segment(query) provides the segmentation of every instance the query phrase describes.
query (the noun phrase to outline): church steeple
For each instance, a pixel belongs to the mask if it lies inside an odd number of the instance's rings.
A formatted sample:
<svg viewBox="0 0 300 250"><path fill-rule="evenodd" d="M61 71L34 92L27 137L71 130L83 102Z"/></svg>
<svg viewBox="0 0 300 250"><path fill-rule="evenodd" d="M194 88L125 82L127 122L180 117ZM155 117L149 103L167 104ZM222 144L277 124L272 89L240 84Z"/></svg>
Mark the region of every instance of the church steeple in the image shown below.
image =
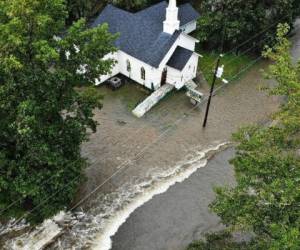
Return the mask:
<svg viewBox="0 0 300 250"><path fill-rule="evenodd" d="M176 0L169 0L169 4L166 10L166 19L163 24L163 31L166 33L173 34L175 30L178 30L180 26L180 22L178 19L178 8L176 4Z"/></svg>

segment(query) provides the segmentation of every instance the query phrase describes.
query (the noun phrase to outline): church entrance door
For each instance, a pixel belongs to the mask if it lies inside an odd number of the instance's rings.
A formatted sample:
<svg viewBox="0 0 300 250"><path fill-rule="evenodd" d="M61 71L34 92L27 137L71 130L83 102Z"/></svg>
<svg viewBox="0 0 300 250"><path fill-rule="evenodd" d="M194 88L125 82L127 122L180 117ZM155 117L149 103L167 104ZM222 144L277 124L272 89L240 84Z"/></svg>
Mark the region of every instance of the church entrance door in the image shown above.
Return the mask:
<svg viewBox="0 0 300 250"><path fill-rule="evenodd" d="M161 82L161 86L165 84L166 83L167 75L167 68L164 68L163 72L162 73Z"/></svg>

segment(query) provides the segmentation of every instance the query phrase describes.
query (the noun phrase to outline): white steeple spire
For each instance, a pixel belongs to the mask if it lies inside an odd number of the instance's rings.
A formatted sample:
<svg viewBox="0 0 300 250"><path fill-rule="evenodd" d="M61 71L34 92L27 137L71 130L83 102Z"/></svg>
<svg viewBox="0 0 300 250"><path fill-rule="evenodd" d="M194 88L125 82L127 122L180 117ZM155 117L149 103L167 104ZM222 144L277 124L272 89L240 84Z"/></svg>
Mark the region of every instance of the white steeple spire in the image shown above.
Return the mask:
<svg viewBox="0 0 300 250"><path fill-rule="evenodd" d="M170 0L169 3L169 8L176 8L177 7L176 4L176 0Z"/></svg>
<svg viewBox="0 0 300 250"><path fill-rule="evenodd" d="M166 33L173 34L175 30L178 30L180 26L180 23L178 19L178 8L176 4L176 0L169 0L169 4L166 10L166 19L163 24L163 31Z"/></svg>

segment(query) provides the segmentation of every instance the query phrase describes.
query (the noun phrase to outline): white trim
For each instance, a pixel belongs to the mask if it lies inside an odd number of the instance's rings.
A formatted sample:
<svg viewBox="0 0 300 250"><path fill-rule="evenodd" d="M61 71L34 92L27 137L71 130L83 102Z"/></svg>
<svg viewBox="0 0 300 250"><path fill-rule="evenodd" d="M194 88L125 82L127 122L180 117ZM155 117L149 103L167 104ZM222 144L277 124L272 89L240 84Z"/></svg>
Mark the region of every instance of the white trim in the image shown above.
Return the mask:
<svg viewBox="0 0 300 250"><path fill-rule="evenodd" d="M193 37L188 34L186 34L186 33L182 31L181 34L182 34L187 37L192 39L193 40L197 41L195 42L198 43L199 43L199 40Z"/></svg>
<svg viewBox="0 0 300 250"><path fill-rule="evenodd" d="M193 23L193 22L197 22L197 19L195 19L185 24L180 26L180 28L183 27L187 26Z"/></svg>
<svg viewBox="0 0 300 250"><path fill-rule="evenodd" d="M200 57L201 58L203 58L203 55L200 54L194 51L193 53Z"/></svg>
<svg viewBox="0 0 300 250"><path fill-rule="evenodd" d="M171 66L166 65L167 67L175 70L179 72L182 72L184 68L181 70L179 70ZM185 64L185 66L186 66L186 65Z"/></svg>

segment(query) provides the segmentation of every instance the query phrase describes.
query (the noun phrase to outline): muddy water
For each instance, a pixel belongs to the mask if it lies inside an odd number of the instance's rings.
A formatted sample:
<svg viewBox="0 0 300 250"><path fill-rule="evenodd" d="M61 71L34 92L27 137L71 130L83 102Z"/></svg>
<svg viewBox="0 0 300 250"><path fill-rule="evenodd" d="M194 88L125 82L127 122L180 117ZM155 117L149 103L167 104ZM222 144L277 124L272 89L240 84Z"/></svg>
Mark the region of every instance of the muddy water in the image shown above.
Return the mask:
<svg viewBox="0 0 300 250"><path fill-rule="evenodd" d="M228 160L232 158L234 153L234 149L229 149L215 155L205 167L198 169L194 174L184 181L173 186L166 192L155 197L131 214L130 218L120 227L117 233L113 238L113 250L154 250L163 249L178 250L185 249L187 245L193 241L198 239L206 232L223 228L217 216L209 211L208 206L213 200L215 196L212 188L213 186L234 185L234 175L233 168L229 165Z"/></svg>
<svg viewBox="0 0 300 250"><path fill-rule="evenodd" d="M113 191L102 194L89 203L90 206L82 220L69 231L50 248L55 249L70 249L75 246L79 249L86 247L102 250L107 250L111 248L111 237L116 233L118 229L136 209L151 199L156 195L164 192L175 183L184 181L186 179L198 169L206 166L208 158L214 153L226 146L226 143L221 143L210 147L206 150L200 150L200 148L196 148L189 153L185 158L163 171L159 168L150 168L143 176L139 177L133 176Z"/></svg>
<svg viewBox="0 0 300 250"><path fill-rule="evenodd" d="M101 186L84 204L82 210L85 214L78 223L67 228L61 236L54 243L50 245L48 249L83 249L95 246L99 249L109 249L111 237L126 218L126 214L120 217L115 216L128 205L136 201L139 196L144 193L146 188L172 177L177 166L183 161L189 162L186 156L190 155L190 160L197 158L197 154L208 148L230 140L230 135L241 126L251 123L265 122L278 107L279 102L277 98L269 97L264 93L258 90L263 81L259 69L265 67L267 63L261 62L248 72L241 81L232 83L220 91L213 100L207 128L203 130L201 126L205 105L194 111L183 93L179 92L170 96L144 118L140 120L133 118L124 100L108 97L104 99L104 109L100 112L96 112L95 116L100 122L97 134L91 135L91 140L84 145L82 154L89 159L91 165L87 170L88 181L82 189L78 200L86 195L106 181L105 185ZM133 91L137 91L134 86L128 86ZM273 82L263 82L269 86ZM203 164L200 159L198 166ZM179 168L185 170L183 166Z"/></svg>
<svg viewBox="0 0 300 250"><path fill-rule="evenodd" d="M259 70L266 66L266 62L260 62L244 76L243 80L231 84L226 87L213 98L207 129L201 129L204 106L193 111L189 102L181 91L169 97L143 119L135 120L127 110L119 111L125 104L110 98L104 105L103 113L97 113L95 117L104 118L97 133L91 136L91 141L86 144L83 151L93 164L87 171L89 180L82 192L83 197L104 181L108 180L84 205L83 210L86 214L85 219L65 233L51 248L56 249L69 249L76 246L80 249L92 247L96 249L106 250L110 248L110 236L114 235L119 227L126 219L132 211L152 197L145 188L156 186L160 187L171 178L178 175L177 169L189 174L190 168L194 169L195 165L177 164L197 160L199 152L228 141L232 133L242 126L251 123L265 122L270 119L270 115L278 108L279 102L277 98L269 97L258 89L262 85L272 86L273 82L266 82L262 80ZM199 159L197 167L204 166L203 159Z"/></svg>
<svg viewBox="0 0 300 250"><path fill-rule="evenodd" d="M203 152L224 142L230 141L231 134L242 126L253 123L263 123L269 120L272 113L277 110L280 100L275 97L269 97L263 92L259 91L260 86L272 86L275 82L263 80L259 69L268 67L266 62L260 62L243 76L242 80L231 83L220 91L213 99L207 129L201 127L205 105L193 110L189 102L182 92L174 93L168 97L142 119L134 118L131 114L131 107L147 94L132 83L118 91L113 92L104 88L98 90L105 94L103 110L95 112L95 118L99 121L98 132L90 136L90 141L83 145L82 154L92 163L86 171L88 180L81 190L78 196L77 201L84 197L97 188L96 192L87 200L79 210L83 212L77 222L64 229L63 233L54 243L49 245L48 249L84 249L94 247L107 249L111 246L110 238L129 215L134 210L156 193L160 193L158 184L170 183L164 187L170 187L174 178L181 175L182 180L196 169L206 164L206 157ZM299 50L296 45L293 49L294 56L298 57ZM120 241L115 244L122 244L125 236L116 235ZM228 174L225 168L220 170L220 176ZM207 86L201 83L202 91L207 93ZM299 36L295 37L295 45L299 41ZM122 249L116 245L113 249ZM152 187L157 187L153 193Z"/></svg>
<svg viewBox="0 0 300 250"><path fill-rule="evenodd" d="M186 180L173 186L166 192L156 196L150 201L136 209L113 237L112 250L142 250L163 249L178 250L185 249L189 243L202 237L205 233L221 229L220 221L217 216L208 210L208 206L214 199L213 187L217 185L233 185L234 181L234 173L232 168L227 161L234 156L234 150L231 148L219 153L210 160L206 167L198 169L193 175ZM295 24L295 30L296 34L292 39L293 47L292 45L291 54L295 63L300 59L300 18Z"/></svg>
<svg viewBox="0 0 300 250"><path fill-rule="evenodd" d="M204 151L196 151L187 158L181 162L174 166L173 170L168 173L156 172L158 173L153 173L151 177L149 178L145 189L145 182L144 185L139 185L141 191L140 194L136 195L133 200L126 205L112 216L111 220L107 223L102 232L97 235L92 246L93 249L105 250L109 250L111 247L111 239L110 237L114 235L122 224L127 220L131 213L154 197L159 194L165 193L168 189L176 183L179 183L187 179L195 172L199 169L206 166L208 159L210 154L221 149L222 147L226 146L226 143L223 143Z"/></svg>

